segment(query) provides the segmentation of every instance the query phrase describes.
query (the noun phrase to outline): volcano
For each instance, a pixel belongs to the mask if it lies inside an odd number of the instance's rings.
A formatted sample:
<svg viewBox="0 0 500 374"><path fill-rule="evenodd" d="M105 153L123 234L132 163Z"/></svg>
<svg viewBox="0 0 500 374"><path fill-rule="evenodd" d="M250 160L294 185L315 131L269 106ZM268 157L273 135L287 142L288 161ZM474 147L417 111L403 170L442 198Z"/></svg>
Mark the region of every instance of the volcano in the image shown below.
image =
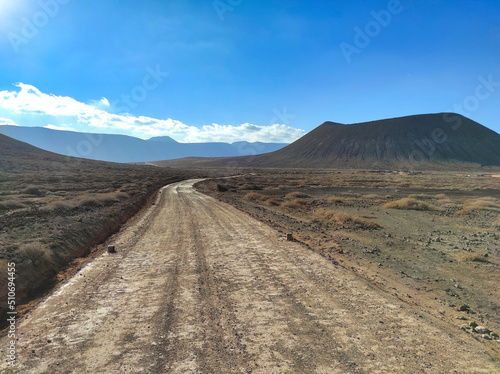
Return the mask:
<svg viewBox="0 0 500 374"><path fill-rule="evenodd" d="M277 151L260 155L231 158L179 160L170 164L178 166L196 163L199 166L212 166L237 165L243 167L290 168L409 168L458 167L466 165L485 166L500 166L500 135L476 122L458 114L450 113L440 113L409 116L347 125L333 122L326 122L293 143Z"/></svg>

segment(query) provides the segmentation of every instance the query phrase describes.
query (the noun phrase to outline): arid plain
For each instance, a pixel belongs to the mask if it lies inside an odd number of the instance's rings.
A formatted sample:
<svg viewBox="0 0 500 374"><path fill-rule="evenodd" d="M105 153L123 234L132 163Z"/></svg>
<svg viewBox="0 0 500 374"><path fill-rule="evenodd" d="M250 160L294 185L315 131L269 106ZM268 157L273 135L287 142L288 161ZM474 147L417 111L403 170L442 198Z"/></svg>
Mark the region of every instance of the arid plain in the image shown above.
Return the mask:
<svg viewBox="0 0 500 374"><path fill-rule="evenodd" d="M353 272L379 289L465 333L496 354L500 354L500 290L498 286L500 282L500 179L491 174L448 172L401 172L348 170L344 171L260 171L241 177L203 182L197 185L198 189L234 206L283 233L292 233L295 240L334 263Z"/></svg>

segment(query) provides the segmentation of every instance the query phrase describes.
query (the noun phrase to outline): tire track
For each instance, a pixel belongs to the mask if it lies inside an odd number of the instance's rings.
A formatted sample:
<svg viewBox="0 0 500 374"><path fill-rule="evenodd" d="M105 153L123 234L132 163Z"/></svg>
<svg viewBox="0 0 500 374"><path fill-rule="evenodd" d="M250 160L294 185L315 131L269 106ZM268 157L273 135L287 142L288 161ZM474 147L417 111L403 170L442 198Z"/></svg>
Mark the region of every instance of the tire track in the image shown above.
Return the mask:
<svg viewBox="0 0 500 374"><path fill-rule="evenodd" d="M459 331L451 331L427 315L420 319L418 310L371 286L354 274L295 243L284 241L276 231L229 206L193 191L193 180L169 185L159 197L157 204L113 239L119 250L118 254L98 257L52 296L18 323L18 366L10 372L19 373L331 373L451 372L462 373L499 371L498 358L490 356L480 344ZM7 372L6 363L1 361L0 372ZM8 345L4 336L0 341L2 348Z"/></svg>

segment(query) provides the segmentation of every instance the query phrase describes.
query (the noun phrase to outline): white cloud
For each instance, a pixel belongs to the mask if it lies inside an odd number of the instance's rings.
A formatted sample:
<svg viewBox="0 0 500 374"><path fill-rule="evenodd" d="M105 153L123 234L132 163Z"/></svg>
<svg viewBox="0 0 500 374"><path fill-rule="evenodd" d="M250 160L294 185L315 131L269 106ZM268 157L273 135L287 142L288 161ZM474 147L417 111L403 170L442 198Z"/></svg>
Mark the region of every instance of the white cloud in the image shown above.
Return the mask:
<svg viewBox="0 0 500 374"><path fill-rule="evenodd" d="M269 142L284 142L288 143L294 141L305 134L304 130L297 129L284 125L276 124L269 126L260 126L247 123L238 126L229 125L225 126L215 124L204 126L201 130L195 127L191 128L185 139L186 142L207 142L214 141L230 143L243 140L254 142L260 141Z"/></svg>
<svg viewBox="0 0 500 374"><path fill-rule="evenodd" d="M109 109L111 106L107 98L104 97L100 99L102 100L91 100L90 103L93 107L104 110Z"/></svg>
<svg viewBox="0 0 500 374"><path fill-rule="evenodd" d="M35 86L19 83L15 86L20 88L20 92L12 91L0 91L0 106L4 108L12 110L17 114L30 113L37 113L55 116L77 116L87 114L97 115L99 110L93 107L80 102L72 98L52 95L42 93Z"/></svg>
<svg viewBox="0 0 500 374"><path fill-rule="evenodd" d="M20 83L15 86L21 90L17 91L0 91L0 107L15 115L17 119L26 116L32 119L34 115L41 119L47 117L47 123L57 123L45 125L45 127L60 130L66 130L109 133L117 133L146 138L157 136L169 136L181 142L228 142L243 141L280 142L287 143L292 142L306 133L304 131L281 124L276 124L269 126L260 126L247 123L238 126L213 124L204 126L200 128L187 125L177 120L171 119L156 119L151 117L116 114L106 111L111 109L108 99L104 98L86 104L69 97L58 96L43 93L35 87L27 84ZM0 118L0 120L14 122L7 118Z"/></svg>
<svg viewBox="0 0 500 374"><path fill-rule="evenodd" d="M4 118L0 117L0 126L4 125L17 126L18 126L13 120L6 118Z"/></svg>

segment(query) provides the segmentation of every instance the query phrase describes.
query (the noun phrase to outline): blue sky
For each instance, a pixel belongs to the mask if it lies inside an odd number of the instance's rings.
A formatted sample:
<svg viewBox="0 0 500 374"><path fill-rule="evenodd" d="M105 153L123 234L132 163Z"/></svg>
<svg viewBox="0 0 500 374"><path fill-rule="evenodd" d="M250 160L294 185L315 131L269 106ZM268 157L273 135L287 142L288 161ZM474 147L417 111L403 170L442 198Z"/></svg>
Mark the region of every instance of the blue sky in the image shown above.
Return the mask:
<svg viewBox="0 0 500 374"><path fill-rule="evenodd" d="M94 132L119 133L142 137L169 135L180 141L292 141L326 121L352 123L414 114L450 111L458 112L500 133L500 2L493 0L474 1L458 0L322 1L282 0L161 0L136 1L124 0L66 0L14 1L0 0L0 123Z"/></svg>

